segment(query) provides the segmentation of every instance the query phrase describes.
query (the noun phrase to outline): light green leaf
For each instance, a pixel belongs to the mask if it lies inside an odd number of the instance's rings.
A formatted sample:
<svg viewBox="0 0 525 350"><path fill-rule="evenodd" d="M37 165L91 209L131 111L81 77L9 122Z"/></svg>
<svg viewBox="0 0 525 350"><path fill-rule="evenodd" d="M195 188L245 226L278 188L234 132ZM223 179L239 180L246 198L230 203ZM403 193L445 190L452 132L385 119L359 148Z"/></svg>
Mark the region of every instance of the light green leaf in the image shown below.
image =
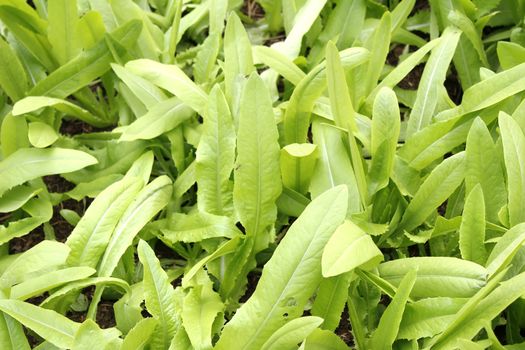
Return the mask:
<svg viewBox="0 0 525 350"><path fill-rule="evenodd" d="M240 234L233 221L230 217L213 215L205 212L195 212L190 214L174 213L169 218L155 222L149 227L161 230L162 236L165 240L174 244L178 242L199 242L206 239L221 237L231 238Z"/></svg>
<svg viewBox="0 0 525 350"><path fill-rule="evenodd" d="M407 304L405 310L401 324L399 328L398 339L417 339L435 336L445 330L452 321L455 315L465 303L465 299L457 298L435 297L437 298L428 298Z"/></svg>
<svg viewBox="0 0 525 350"><path fill-rule="evenodd" d="M501 132L501 137L504 153L503 151L507 176L508 204L509 218L511 227L525 221L525 137L518 123L510 116L503 112L500 112L498 122Z"/></svg>
<svg viewBox="0 0 525 350"><path fill-rule="evenodd" d="M284 147L281 151L281 156L280 160L282 180L284 186L290 189L303 194L307 193L314 170L318 155L317 146L313 144L306 143L304 144L291 144Z"/></svg>
<svg viewBox="0 0 525 350"><path fill-rule="evenodd" d="M28 124L25 118L15 117L9 112L4 118L1 124L0 131L0 145L2 152L3 158L7 157L19 149L29 147L30 145L28 137ZM17 132L13 132L14 129Z"/></svg>
<svg viewBox="0 0 525 350"><path fill-rule="evenodd" d="M438 101L440 88L445 81L447 70L455 51L461 32L451 27L449 27L443 32L440 43L434 48L426 65L417 91L416 100L413 108L411 112L407 128L407 138L418 131L429 125L434 114Z"/></svg>
<svg viewBox="0 0 525 350"><path fill-rule="evenodd" d="M471 339L484 327L488 324L504 310L514 301L523 295L523 291L525 287L525 272L501 283L496 289L464 314L460 312L456 315L461 318L461 322L452 323L445 331L433 339L428 345L426 349L431 349L441 350L453 348L457 345L458 340L462 338Z"/></svg>
<svg viewBox="0 0 525 350"><path fill-rule="evenodd" d="M344 342L341 338L332 332L326 330L322 330L317 329L309 335L304 344L304 350L348 350L350 349Z"/></svg>
<svg viewBox="0 0 525 350"><path fill-rule="evenodd" d="M388 185L390 176L393 170L396 151L400 130L400 117L398 103L395 93L391 90L387 88L382 88L378 93L375 99L374 103L371 136L371 155L372 159L369 170L369 177L368 194L372 195Z"/></svg>
<svg viewBox="0 0 525 350"><path fill-rule="evenodd" d="M279 161L280 151L277 128L275 121L270 97L264 83L256 73L250 76L247 82L242 96L237 143L237 156L234 174L234 184L233 195L234 205L239 217L240 221L246 230L247 235L255 237L256 241L255 250L259 251L267 247L270 240L270 236L277 214L277 208L275 203L281 192L281 183Z"/></svg>
<svg viewBox="0 0 525 350"><path fill-rule="evenodd" d="M32 198L41 191L41 189L37 189L22 185L13 188L2 195L0 199L0 213L6 213L14 211L20 208Z"/></svg>
<svg viewBox="0 0 525 350"><path fill-rule="evenodd" d="M47 308L51 308L56 304L54 303L60 302L62 298L75 292L81 291L83 289L90 286L111 286L116 289L120 291L124 294L131 294L131 289L127 282L123 280L117 278L109 277L93 277L82 280L71 282L62 287L50 294L39 306Z"/></svg>
<svg viewBox="0 0 525 350"><path fill-rule="evenodd" d="M354 173L348 154L343 143L341 131L329 125L320 123L319 120L315 120L312 126L312 130L314 141L318 148L319 152L319 157L311 180L310 191L314 198L321 194L325 191L343 183L347 187L349 194L348 198L349 202L349 213L359 212L361 207L360 198Z"/></svg>
<svg viewBox="0 0 525 350"><path fill-rule="evenodd" d="M470 192L466 198L463 212L461 225L459 231L459 248L463 259L472 261L477 263L483 265L486 259L487 255L484 243L485 241L485 208L483 192L481 185L477 184Z"/></svg>
<svg viewBox="0 0 525 350"><path fill-rule="evenodd" d="M177 97L183 102L201 115L205 116L207 111L208 97L204 91L197 85L176 65L168 65L147 59L140 59L128 62L125 66L131 73L135 74L160 87L168 91Z"/></svg>
<svg viewBox="0 0 525 350"><path fill-rule="evenodd" d="M484 109L520 92L525 90L525 62L519 65L491 76L474 85L466 90L463 95L461 104L458 113L464 114Z"/></svg>
<svg viewBox="0 0 525 350"><path fill-rule="evenodd" d="M317 291L315 300L312 307L311 312L312 316L317 316L324 320L321 328L332 331L336 329L341 321L342 314L346 303L348 299L349 288L351 273L347 273L339 276L327 278L323 278Z"/></svg>
<svg viewBox="0 0 525 350"><path fill-rule="evenodd" d="M80 51L80 42L77 37L77 30L78 21L77 4L77 0L50 0L47 7L48 15L48 39L52 47L53 53L59 64L64 64L77 55Z"/></svg>
<svg viewBox="0 0 525 350"><path fill-rule="evenodd" d="M194 349L199 350L212 349L213 324L216 318L224 309L224 306L219 295L214 291L212 281L206 276L198 278L198 284L195 284L184 298L182 309L182 319L184 327Z"/></svg>
<svg viewBox="0 0 525 350"><path fill-rule="evenodd" d="M140 350L144 349L158 324L157 320L153 318L145 318L137 323L129 332L124 339L122 345L121 350Z"/></svg>
<svg viewBox="0 0 525 350"><path fill-rule="evenodd" d="M322 260L322 273L324 278L334 276L351 271L358 267L369 269L375 267L384 257L373 241L371 237L351 221L346 220L335 232L327 243L323 251Z"/></svg>
<svg viewBox="0 0 525 350"><path fill-rule="evenodd" d="M124 128L119 141L132 141L140 139L152 139L161 135L171 130L191 118L194 114L193 110L183 103L178 98L174 97L160 102L150 108L146 114L140 117L132 123Z"/></svg>
<svg viewBox="0 0 525 350"><path fill-rule="evenodd" d="M5 300L0 300L0 310L8 314L28 328L34 331L42 337L57 346L63 348L72 348L75 335L80 325L74 322L54 311L41 308L28 303L16 300Z"/></svg>
<svg viewBox="0 0 525 350"><path fill-rule="evenodd" d="M253 46L252 50L256 60L260 61L281 75L290 82L295 85L299 84L300 82L306 75L299 67L285 55L279 51L271 47L265 46Z"/></svg>
<svg viewBox="0 0 525 350"><path fill-rule="evenodd" d="M27 299L44 293L45 292L70 282L86 278L97 272L95 269L87 267L71 267L50 272L30 279L16 285L11 288L10 297L12 299L26 300Z"/></svg>
<svg viewBox="0 0 525 350"><path fill-rule="evenodd" d="M254 72L251 44L245 29L240 20L234 11L232 11L228 18L224 34L224 57L225 63L224 67L225 85L225 92L227 97L230 102L230 106L232 106L231 102L234 94L236 93L234 83L238 76L247 76Z"/></svg>
<svg viewBox="0 0 525 350"><path fill-rule="evenodd" d="M78 350L89 350L94 348L105 349L113 349L118 348L122 341L119 337L122 333L115 328L100 329L96 322L88 318L81 324L76 333L73 349Z"/></svg>
<svg viewBox="0 0 525 350"><path fill-rule="evenodd" d="M519 44L511 42L499 41L497 44L497 52L499 60L501 65L504 70L509 69L520 64L525 63L525 48Z"/></svg>
<svg viewBox="0 0 525 350"><path fill-rule="evenodd" d="M494 223L498 222L497 212L507 203L507 191L504 180L501 157L498 153L497 148L492 141L490 133L482 119L476 118L473 123L468 135L466 145L466 173L465 178L466 192L470 193L475 186L480 183L484 197L486 219Z"/></svg>
<svg viewBox="0 0 525 350"><path fill-rule="evenodd" d="M154 316L159 322L153 336L153 340L152 348L160 348L167 349L177 329L179 321L175 307L175 293L173 288L169 282L167 274L162 268L159 261L156 257L154 252L148 244L144 241L140 239L137 250L140 260L144 267L144 293L147 311Z"/></svg>
<svg viewBox="0 0 525 350"><path fill-rule="evenodd" d="M0 37L0 86L10 98L14 102L24 97L29 86L26 72L21 62L12 48L4 39Z"/></svg>
<svg viewBox="0 0 525 350"><path fill-rule="evenodd" d="M145 79L133 74L126 69L122 66L112 63L111 67L115 74L120 78L139 100L143 103L145 107L149 108L153 107L162 101L167 99L166 95L158 88L156 86Z"/></svg>
<svg viewBox="0 0 525 350"><path fill-rule="evenodd" d="M500 238L492 250L486 262L487 271L491 277L495 275L509 266L515 256L522 247L522 246L525 241L525 223L520 223L509 230Z"/></svg>
<svg viewBox="0 0 525 350"><path fill-rule="evenodd" d="M399 230L403 229L407 231L411 231L424 222L432 213L437 208L450 196L463 181L465 174L465 153L462 152L446 159L435 168L425 180L406 209L398 228Z"/></svg>
<svg viewBox="0 0 525 350"><path fill-rule="evenodd" d="M262 276L253 295L236 313L232 319L225 327L221 337L216 346L216 350L229 349L258 349L269 339L272 334L289 321L302 315L304 306L316 289L321 280L321 256L323 247L337 227L343 220L347 211L348 195L345 187L340 186L326 192L313 200L303 213L292 225L283 239L277 247L271 259L264 267Z"/></svg>
<svg viewBox="0 0 525 350"><path fill-rule="evenodd" d="M481 266L472 262L450 257L416 257L412 258L397 259L380 264L378 268L380 276L395 286L399 286L402 279L410 270L417 269L417 276L416 281L411 293L411 298L446 297L469 297L475 294L486 282L487 271Z"/></svg>
<svg viewBox="0 0 525 350"><path fill-rule="evenodd" d="M158 177L136 194L134 199L125 210L113 232L99 266L98 271L98 276L103 277L110 277L120 259L132 242L137 233L161 210L165 207L171 197L172 189L172 184L170 179L166 175Z"/></svg>
<svg viewBox="0 0 525 350"><path fill-rule="evenodd" d="M144 184L139 180L135 178L120 181L109 186L96 197L70 235L65 243L72 249L68 257L68 264L71 266L85 266L96 267L110 239L112 233L122 215Z"/></svg>
<svg viewBox="0 0 525 350"><path fill-rule="evenodd" d="M231 214L233 210L232 193L232 185L230 181L231 173L233 169L235 157L235 133L232 116L228 107L227 102L218 84L211 90L208 111L204 119L203 132L196 153L196 176L198 187L198 208L202 211L218 215Z"/></svg>
<svg viewBox="0 0 525 350"><path fill-rule="evenodd" d="M107 46L106 41L101 41L91 49L83 52L67 63L54 71L47 77L39 82L29 91L28 95L35 96L46 96L60 98L64 98L86 86L109 70L113 59L112 54ZM110 36L122 45L114 45L117 54L122 56L125 52L125 48L135 42L142 28L142 23L139 21L130 21L110 34ZM105 125L112 124L110 122Z"/></svg>
<svg viewBox="0 0 525 350"><path fill-rule="evenodd" d="M310 115L316 100L322 95L326 88L327 80L326 62L322 62L310 71L295 88L291 96L285 112L283 123L284 131L284 139L286 144L297 143L304 143L307 139L307 135L310 122ZM344 50L339 53L343 69L348 70L365 62L369 57L369 53L367 49L355 47Z"/></svg>
<svg viewBox="0 0 525 350"><path fill-rule="evenodd" d="M103 120L99 117L92 114L88 111L66 100L42 96L29 96L17 102L14 106L12 113L16 116L34 112L46 107L51 107L70 116L72 116L95 126L106 126L108 122Z"/></svg>
<svg viewBox="0 0 525 350"><path fill-rule="evenodd" d="M94 157L84 152L70 149L54 148L42 149L36 149L22 148L0 162L0 177L3 181L0 181L0 196L13 187L22 184L27 181L43 176L60 173L65 173L75 171L96 163L98 162Z"/></svg>
<svg viewBox="0 0 525 350"><path fill-rule="evenodd" d="M64 265L69 252L69 248L65 244L53 241L45 240L17 257L4 272L0 278L1 287L6 288L19 283L41 275L46 272L55 270L60 266Z"/></svg>
<svg viewBox="0 0 525 350"><path fill-rule="evenodd" d="M57 140L59 136L53 128L47 124L40 122L33 122L28 124L28 137L30 142L34 147L39 148L44 148L49 146L53 144Z"/></svg>
<svg viewBox="0 0 525 350"><path fill-rule="evenodd" d="M392 349L392 346L397 336L404 311L412 289L414 286L416 279L416 270L409 270L400 283L397 292L384 312L380 320L377 328L373 334L370 345L372 349L385 350Z"/></svg>
<svg viewBox="0 0 525 350"><path fill-rule="evenodd" d="M293 320L285 324L270 337L261 348L263 350L289 350L296 349L298 343L300 343L320 325L323 323L323 318L312 316L305 316Z"/></svg>
<svg viewBox="0 0 525 350"><path fill-rule="evenodd" d="M9 350L27 350L31 349L28 341L21 324L17 321L8 315L3 312L0 316L0 345L2 349Z"/></svg>

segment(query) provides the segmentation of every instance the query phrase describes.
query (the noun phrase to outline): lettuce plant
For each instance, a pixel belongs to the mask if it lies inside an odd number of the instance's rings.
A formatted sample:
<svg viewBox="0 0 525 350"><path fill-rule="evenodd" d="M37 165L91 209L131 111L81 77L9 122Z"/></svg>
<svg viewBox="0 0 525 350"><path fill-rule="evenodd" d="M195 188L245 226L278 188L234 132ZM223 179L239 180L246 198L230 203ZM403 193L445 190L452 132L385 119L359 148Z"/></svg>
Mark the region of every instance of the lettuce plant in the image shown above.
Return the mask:
<svg viewBox="0 0 525 350"><path fill-rule="evenodd" d="M4 349L267 349L519 349L524 347L525 231L525 40L523 34L524 1L503 0L275 0L0 0L0 348ZM58 191L50 182L60 181Z"/></svg>

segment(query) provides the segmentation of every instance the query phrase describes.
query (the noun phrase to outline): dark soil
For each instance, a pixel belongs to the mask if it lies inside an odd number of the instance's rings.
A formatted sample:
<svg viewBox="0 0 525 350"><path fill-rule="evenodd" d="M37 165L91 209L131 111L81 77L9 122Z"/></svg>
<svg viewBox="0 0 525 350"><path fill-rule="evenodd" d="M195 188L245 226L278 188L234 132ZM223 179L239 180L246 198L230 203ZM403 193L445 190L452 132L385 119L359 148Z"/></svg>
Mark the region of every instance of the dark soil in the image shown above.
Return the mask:
<svg viewBox="0 0 525 350"><path fill-rule="evenodd" d="M241 9L241 12L251 19L255 21L263 18L265 14L265 13L262 7L259 3L254 0L246 0L243 5Z"/></svg>
<svg viewBox="0 0 525 350"><path fill-rule="evenodd" d="M351 325L349 319L349 314L347 306L345 304L345 307L341 316L340 324L339 325L335 331L335 332L347 345L351 346L355 345L353 343L353 336L351 332Z"/></svg>
<svg viewBox="0 0 525 350"><path fill-rule="evenodd" d="M240 298L239 302L242 303L246 302L252 295L254 292L261 276L261 274L253 271L248 274L248 282L246 291L244 295Z"/></svg>
<svg viewBox="0 0 525 350"><path fill-rule="evenodd" d="M82 121L73 119L67 120L68 119L63 119L59 130L61 134L71 136L88 133L93 133L97 132L110 131L115 127L113 126L102 128L96 128L89 124Z"/></svg>

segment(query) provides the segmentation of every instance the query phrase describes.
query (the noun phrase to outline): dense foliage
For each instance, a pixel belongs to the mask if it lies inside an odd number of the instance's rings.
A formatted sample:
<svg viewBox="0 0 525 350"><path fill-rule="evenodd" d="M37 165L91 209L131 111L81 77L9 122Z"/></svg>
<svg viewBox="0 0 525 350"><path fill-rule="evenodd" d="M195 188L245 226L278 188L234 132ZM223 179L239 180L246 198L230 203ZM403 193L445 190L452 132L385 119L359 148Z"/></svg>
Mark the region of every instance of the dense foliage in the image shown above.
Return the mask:
<svg viewBox="0 0 525 350"><path fill-rule="evenodd" d="M223 349L525 349L525 182L525 0L259 0L0 0L0 349Z"/></svg>

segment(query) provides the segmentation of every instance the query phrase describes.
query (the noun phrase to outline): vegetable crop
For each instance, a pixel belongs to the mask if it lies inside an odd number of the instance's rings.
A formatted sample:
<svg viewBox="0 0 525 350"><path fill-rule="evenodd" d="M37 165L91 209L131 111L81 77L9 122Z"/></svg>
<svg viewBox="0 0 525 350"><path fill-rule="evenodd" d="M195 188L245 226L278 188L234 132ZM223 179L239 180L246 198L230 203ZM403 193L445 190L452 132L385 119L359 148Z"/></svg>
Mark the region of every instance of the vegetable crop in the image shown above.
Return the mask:
<svg viewBox="0 0 525 350"><path fill-rule="evenodd" d="M525 0L87 0L0 0L0 349L212 349L223 350L350 349L525 349L525 96Z"/></svg>

